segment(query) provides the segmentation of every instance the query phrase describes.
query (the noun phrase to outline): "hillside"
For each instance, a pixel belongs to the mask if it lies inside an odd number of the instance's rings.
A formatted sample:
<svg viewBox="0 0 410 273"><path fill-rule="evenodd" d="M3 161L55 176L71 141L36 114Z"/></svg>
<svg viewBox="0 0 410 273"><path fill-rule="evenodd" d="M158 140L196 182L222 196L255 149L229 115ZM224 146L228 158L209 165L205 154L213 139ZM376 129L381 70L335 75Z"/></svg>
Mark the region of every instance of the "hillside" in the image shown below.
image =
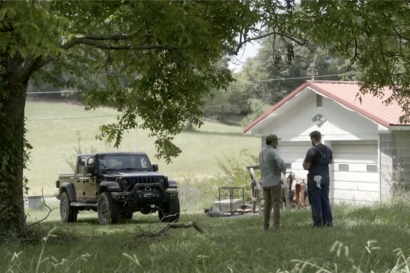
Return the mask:
<svg viewBox="0 0 410 273"><path fill-rule="evenodd" d="M117 112L112 109L100 109L89 111L85 111L83 106L64 103L53 103L26 101L26 123L28 131L27 138L33 147L29 169L24 172L29 181L30 194L41 194L41 186L46 194L52 194L56 193L55 184L59 173L73 173L66 161L74 152L73 147L77 146L77 135L76 130L80 132L82 150L89 152L91 147L95 147L99 151L136 151L136 130L126 133L122 145L118 150L108 146L102 141L96 140L95 136L99 133L99 126L103 124L115 123ZM206 123L196 132L185 132L175 137L175 142L182 150L182 154L169 165L162 160L158 160L154 157L155 153L154 138L148 137L150 131L138 130L138 146L139 150L147 153L153 163L158 163L161 172L173 178L191 173L198 177L202 177L215 174L221 171L218 166L218 158L222 159L224 154L231 156L238 156L241 149L247 149L253 154L257 155L260 148L260 137L244 135L240 127L230 126L214 123ZM242 162L246 165L246 159L242 157Z"/></svg>

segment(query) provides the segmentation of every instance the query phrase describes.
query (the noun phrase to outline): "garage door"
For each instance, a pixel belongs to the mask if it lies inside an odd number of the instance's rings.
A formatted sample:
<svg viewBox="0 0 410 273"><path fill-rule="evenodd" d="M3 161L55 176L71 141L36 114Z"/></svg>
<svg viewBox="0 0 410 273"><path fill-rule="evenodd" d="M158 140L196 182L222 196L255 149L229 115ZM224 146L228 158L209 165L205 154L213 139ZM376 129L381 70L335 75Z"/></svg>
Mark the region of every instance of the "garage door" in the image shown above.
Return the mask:
<svg viewBox="0 0 410 273"><path fill-rule="evenodd" d="M309 142L291 142L293 141L282 142L280 141L277 149L283 159L287 165L287 170L295 172L295 177L301 179L307 179L307 171L303 170L303 166L302 165L307 152L313 145Z"/></svg>
<svg viewBox="0 0 410 273"><path fill-rule="evenodd" d="M346 202L368 203L380 200L379 199L379 178L380 176L378 168L378 141L336 141L332 143L332 147L334 163L333 168L332 187L333 191L332 196L335 203Z"/></svg>

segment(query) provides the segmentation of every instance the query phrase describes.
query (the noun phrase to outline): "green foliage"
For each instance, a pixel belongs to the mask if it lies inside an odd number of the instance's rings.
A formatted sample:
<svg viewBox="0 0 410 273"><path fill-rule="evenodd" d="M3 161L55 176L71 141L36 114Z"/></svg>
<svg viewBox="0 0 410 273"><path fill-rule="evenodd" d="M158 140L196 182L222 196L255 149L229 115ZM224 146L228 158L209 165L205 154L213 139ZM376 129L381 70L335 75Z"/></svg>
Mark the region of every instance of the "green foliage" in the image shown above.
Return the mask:
<svg viewBox="0 0 410 273"><path fill-rule="evenodd" d="M292 1L100 1L2 1L0 5L0 62L1 102L7 102L3 106L9 109L13 107L11 98L18 100L15 113L23 113L25 95L29 78L33 76L38 80L62 87L79 90L87 109L110 105L121 113L116 123L103 125L97 138L107 140L119 147L125 131L136 128L149 129L156 140L157 158L164 158L168 163L182 152L173 142L175 136L183 130L186 120L191 120L194 126L200 126L204 99L211 91L227 89L234 80L229 70L215 65L224 55L234 56L245 43L266 36L274 36L273 49L285 46L287 62L295 60L296 45L318 44L331 54L337 53L349 63L358 65L363 92L382 96L384 87L390 87L395 92L386 101L387 105L396 99L405 111L399 122L408 122L410 114L410 48L409 7L406 1L385 2L381 1L302 1L300 7L293 8ZM13 132L16 143L8 142L2 138L1 158L7 158L7 172L0 181L8 187L22 181L14 181L22 173L24 148L28 147L24 141L23 118L13 121L14 114L8 114L2 128L20 127ZM264 103L272 104L288 91L280 86L270 97L271 87L253 89ZM70 74L70 81L56 80ZM145 121L141 124L136 124L136 115ZM9 172L13 173L13 181L9 182Z"/></svg>
<svg viewBox="0 0 410 273"><path fill-rule="evenodd" d="M336 53L358 67L360 72L361 90L360 99L363 94L369 93L376 96L384 97L387 106L393 101L397 101L404 111L403 115L397 123L408 123L410 115L410 60L410 30L409 25L410 19L408 15L410 8L407 1L302 1L300 10L295 11L288 23L288 29L299 29L296 33L299 38L303 38L319 44L323 47L328 49L329 53ZM384 87L388 87L393 90L393 94L385 93Z"/></svg>
<svg viewBox="0 0 410 273"><path fill-rule="evenodd" d="M382 178L387 181L388 181L388 185L390 186L390 192L392 196L393 200L399 201L408 200L410 196L410 182L409 178L405 176L405 170L399 162L396 167L391 171L393 172L387 172L387 176L385 171L383 175L382 174Z"/></svg>
<svg viewBox="0 0 410 273"><path fill-rule="evenodd" d="M249 111L248 99L252 96L247 88L241 83L237 83L236 81L242 81L244 80L241 74L235 74L233 75L235 82L232 82L226 90L222 90L212 89L209 94L205 95L202 101L203 101L204 105L201 109L205 117L210 117L223 122L227 115L246 115ZM227 69L229 58L224 58L218 62L217 66Z"/></svg>
<svg viewBox="0 0 410 273"><path fill-rule="evenodd" d="M88 111L103 106L113 106L121 113L116 123L100 126L101 133L95 137L109 141L118 149L125 131L136 128L149 129L156 140L157 158L164 158L168 164L182 152L173 142L174 136L182 131L188 118L196 126L200 126L202 99L211 89L225 89L233 79L228 69L213 66L224 54L224 47L234 48L238 45L234 38L242 28L249 28L258 21L252 4L234 1L225 2L179 1L80 1L76 2L62 1L2 1L0 5L0 101L8 109L0 112L4 121L0 129L7 131L6 135L0 135L2 164L6 167L0 175L0 192L7 204L21 203L17 211L23 223L22 193L18 190L25 162L23 155L25 147L29 147L24 140L24 102L29 80L33 76L36 84L49 83L56 87L78 90ZM145 121L141 124L136 124L136 115ZM13 135L13 141L7 141ZM68 76L69 80L61 80Z"/></svg>
<svg viewBox="0 0 410 273"><path fill-rule="evenodd" d="M33 74L36 82L51 83L53 86L79 90L87 109L94 109L101 106L114 106L121 114L117 122L101 126L99 139L108 139L116 148L120 145L124 132L137 126L135 119L137 114L145 122L137 125L143 129L150 129L156 139L157 156L169 162L182 151L174 145L173 138L185 127L184 122L190 118L194 126L200 126L202 98L212 90L226 89L229 83L233 81L229 69L214 66L224 56L224 48L233 48L238 45L235 37L243 27L248 28L257 22L258 18L253 10L254 6L247 3L234 1L222 2L164 2L158 1L120 2L72 2L56 1L52 2L5 2L0 5L0 28L8 31L0 31L0 55L4 58L19 58L30 60L24 64L29 72L28 79Z"/></svg>
<svg viewBox="0 0 410 273"><path fill-rule="evenodd" d="M178 184L179 198L181 206L183 210L187 209L191 211L203 211L203 208L207 207L211 203L215 200L212 197L202 190L205 185L210 185L208 178L200 179L193 174L189 173L177 179Z"/></svg>
<svg viewBox="0 0 410 273"><path fill-rule="evenodd" d="M344 59L339 57L336 53L331 54L316 44L308 47L297 45L292 45L292 62L289 62L287 55L289 45L283 42L279 42L275 41L274 37L266 37L261 42L261 47L254 58L248 58L241 73L247 81L254 81L254 83L245 85L248 94L252 94L252 98L257 99L265 104L274 105L309 79L307 74L309 65L314 61L315 67L318 71L320 75L335 75L317 79L338 80L345 79L343 80L353 79L352 74L343 74L349 69L348 65ZM266 79L296 78L301 77L305 78L280 81L270 81ZM350 72L353 72L357 67L350 67Z"/></svg>
<svg viewBox="0 0 410 273"><path fill-rule="evenodd" d="M243 127L244 126L245 126L257 118L269 109L272 106L264 104L263 102L257 99L249 99L248 103L251 110L251 113L246 116L241 122Z"/></svg>
<svg viewBox="0 0 410 273"><path fill-rule="evenodd" d="M223 171L219 174L211 178L208 183L201 184L200 187L203 193L217 200L219 193L219 188L227 186L238 187L245 187L245 202L250 202L252 198L251 195L250 179L250 175L247 170L245 165L238 162L239 157L244 156L248 156L248 165L259 165L258 156L250 155L246 149L244 149L239 152L239 156L237 158L230 156L224 155L225 163L218 159L220 169Z"/></svg>

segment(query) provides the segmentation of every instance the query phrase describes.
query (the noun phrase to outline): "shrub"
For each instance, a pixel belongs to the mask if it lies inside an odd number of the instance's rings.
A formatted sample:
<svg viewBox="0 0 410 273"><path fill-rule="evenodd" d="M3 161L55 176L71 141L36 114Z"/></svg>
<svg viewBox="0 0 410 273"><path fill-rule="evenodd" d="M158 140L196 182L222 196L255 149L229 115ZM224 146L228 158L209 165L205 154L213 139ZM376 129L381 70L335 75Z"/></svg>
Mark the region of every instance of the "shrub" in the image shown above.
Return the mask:
<svg viewBox="0 0 410 273"><path fill-rule="evenodd" d="M399 163L397 167L393 169L393 171L390 175L390 183L391 187L390 189L393 199L399 199L406 198L409 196L410 192L410 182L404 175L404 170Z"/></svg>
<svg viewBox="0 0 410 273"><path fill-rule="evenodd" d="M241 156L248 156L248 165L258 165L258 159L255 155L250 155L246 149L240 151L238 158L224 155L225 162L221 162L218 158L218 165L223 172L211 178L210 178L209 182L201 184L199 187L204 194L210 196L216 200L219 195L218 189L221 187L225 187L229 186L236 187L245 187L245 202L249 202L252 200L251 196L250 175L246 168L245 164L241 163L238 161Z"/></svg>
<svg viewBox="0 0 410 273"><path fill-rule="evenodd" d="M202 179L192 174L187 174L178 179L179 198L182 208L198 209L202 209L204 207L208 206L208 203L212 201L209 195L202 191L200 186L205 187L210 184L209 179Z"/></svg>

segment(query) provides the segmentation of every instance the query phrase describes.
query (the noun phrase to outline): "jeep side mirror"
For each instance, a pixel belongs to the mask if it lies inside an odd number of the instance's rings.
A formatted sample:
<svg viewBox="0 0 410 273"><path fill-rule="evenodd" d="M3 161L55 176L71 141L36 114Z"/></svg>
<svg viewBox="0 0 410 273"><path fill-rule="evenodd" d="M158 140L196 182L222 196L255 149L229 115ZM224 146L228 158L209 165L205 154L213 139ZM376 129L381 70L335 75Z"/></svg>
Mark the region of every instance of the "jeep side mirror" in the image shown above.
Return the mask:
<svg viewBox="0 0 410 273"><path fill-rule="evenodd" d="M86 168L86 172L87 176L89 174L94 174L94 166L92 165L90 166L89 164Z"/></svg>
<svg viewBox="0 0 410 273"><path fill-rule="evenodd" d="M159 168L158 169L158 164L154 164L152 165L153 167L154 172L157 172Z"/></svg>

